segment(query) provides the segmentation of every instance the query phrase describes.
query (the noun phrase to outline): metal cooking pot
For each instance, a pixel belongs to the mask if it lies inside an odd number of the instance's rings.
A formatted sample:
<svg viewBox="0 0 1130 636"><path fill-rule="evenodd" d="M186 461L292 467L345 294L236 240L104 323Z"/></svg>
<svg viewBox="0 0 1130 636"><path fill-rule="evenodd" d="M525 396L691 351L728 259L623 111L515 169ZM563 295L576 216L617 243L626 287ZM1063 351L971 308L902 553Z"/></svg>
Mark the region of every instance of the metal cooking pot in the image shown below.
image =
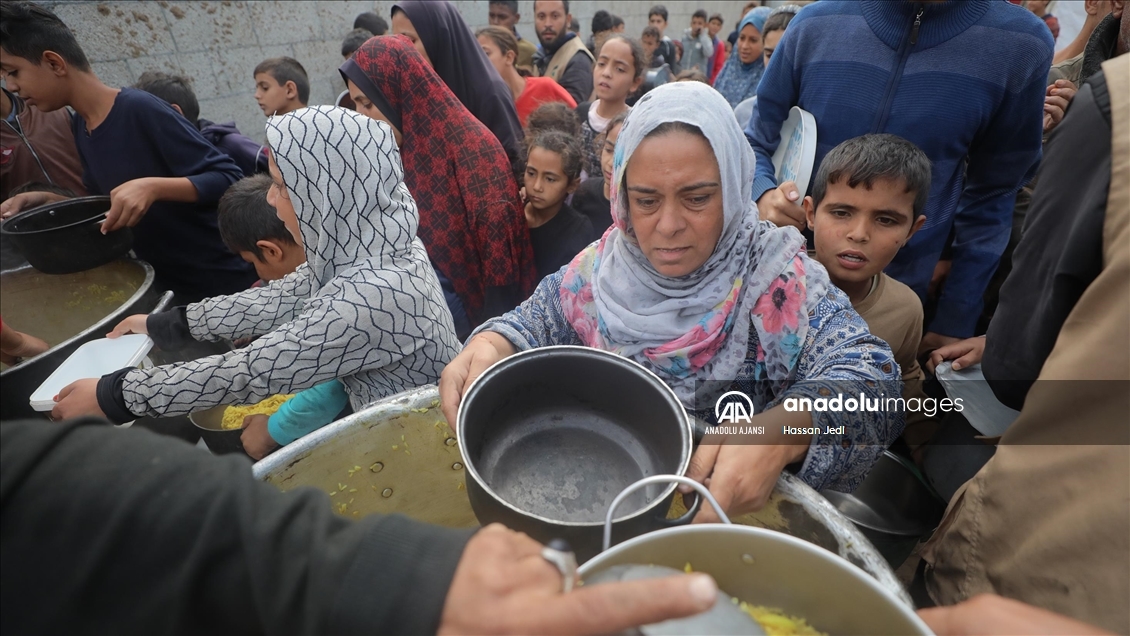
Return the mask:
<svg viewBox="0 0 1130 636"><path fill-rule="evenodd" d="M822 494L842 513L853 522L874 545L892 567L897 568L905 562L919 541L934 530L944 515L946 503L928 486L911 461L885 450L861 485L851 494L825 490Z"/></svg>
<svg viewBox="0 0 1130 636"><path fill-rule="evenodd" d="M348 518L358 518L373 514L402 514L417 520L454 528L471 528L479 525L467 496L463 464L457 442L441 411L437 388L431 384L382 399L345 418L332 423L280 449L253 465L254 476L285 491L310 486L328 493L333 511ZM839 556L869 573L881 586L910 607L911 601L891 568L856 527L817 492L788 472L781 474L766 506L762 510L735 518L733 522L768 529L794 536Z"/></svg>
<svg viewBox="0 0 1130 636"><path fill-rule="evenodd" d="M17 248L34 268L47 274L68 274L98 267L126 255L132 247L133 237L130 228L123 228L103 235L101 231L101 224L110 208L110 196L91 196L69 199L40 206L21 213L0 224L0 233L11 239Z"/></svg>
<svg viewBox="0 0 1130 636"><path fill-rule="evenodd" d="M122 259L88 271L58 276L44 274L28 266L3 272L0 276L5 323L12 327L44 339L52 346L49 350L0 372L0 420L46 416L31 409L28 400L32 392L82 344L103 337L126 316L161 311L171 302L172 292L160 295L153 287L155 274L151 266L143 261Z"/></svg>
<svg viewBox="0 0 1130 636"><path fill-rule="evenodd" d="M788 615L804 619L817 630L835 634L914 634L929 635L931 630L915 615L913 606L904 595L894 594L862 570L834 554L794 537L764 529L732 524L712 499L705 494L724 523L696 525L662 530L634 538L604 551L580 567L578 574L583 580L596 576L614 566L649 564L682 570L688 563L696 571L710 574L721 589L738 600L779 610ZM698 487L692 480L675 476L665 477ZM610 509L606 515L611 519L615 511Z"/></svg>
<svg viewBox="0 0 1130 636"><path fill-rule="evenodd" d="M222 428L223 415L228 405L220 405L208 409L190 414L188 417L199 432L206 445L214 454L244 453L241 440L242 429L236 429L226 430Z"/></svg>
<svg viewBox="0 0 1130 636"><path fill-rule="evenodd" d="M493 364L466 391L459 409L457 431L468 476L467 487L471 505L481 523L499 522L545 543L557 537L568 541L581 561L597 554L604 513L618 492L645 476L660 474L685 474L692 454L693 425L673 391L645 367L615 354L586 347L552 346L524 351ZM662 528L688 523L697 511L697 505L676 520L666 519L676 485L667 482L643 489L629 498L613 528L618 541Z"/></svg>

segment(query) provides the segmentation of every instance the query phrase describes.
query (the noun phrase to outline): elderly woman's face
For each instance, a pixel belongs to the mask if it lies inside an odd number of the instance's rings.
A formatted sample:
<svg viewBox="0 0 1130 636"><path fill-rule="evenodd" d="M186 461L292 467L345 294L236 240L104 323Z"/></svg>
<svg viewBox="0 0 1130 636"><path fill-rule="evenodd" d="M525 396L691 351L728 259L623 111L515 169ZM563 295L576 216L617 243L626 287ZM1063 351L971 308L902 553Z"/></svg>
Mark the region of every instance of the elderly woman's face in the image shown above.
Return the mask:
<svg viewBox="0 0 1130 636"><path fill-rule="evenodd" d="M722 232L724 219L720 170L714 154L707 140L698 135L683 131L673 132L645 138L630 157L626 172L626 193L630 220L641 250L651 264L660 274L670 277L681 277L692 273L704 264L714 251Z"/></svg>

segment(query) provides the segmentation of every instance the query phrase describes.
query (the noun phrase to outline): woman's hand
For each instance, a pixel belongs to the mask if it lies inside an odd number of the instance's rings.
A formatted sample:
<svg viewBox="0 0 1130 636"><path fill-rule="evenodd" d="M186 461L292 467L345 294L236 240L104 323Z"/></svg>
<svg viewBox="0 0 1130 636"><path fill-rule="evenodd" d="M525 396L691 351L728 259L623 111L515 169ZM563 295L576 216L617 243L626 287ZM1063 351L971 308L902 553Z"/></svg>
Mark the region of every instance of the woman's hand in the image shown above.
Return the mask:
<svg viewBox="0 0 1130 636"><path fill-rule="evenodd" d="M51 419L56 421L83 416L95 416L105 418L105 414L100 408L97 397L97 386L99 381L96 377L76 381L63 388L55 398L56 405L51 412Z"/></svg>
<svg viewBox="0 0 1130 636"><path fill-rule="evenodd" d="M632 627L696 614L712 607L716 601L717 586L706 574L677 575L663 578L583 586L566 594L561 592L562 578L558 570L541 556L542 545L525 535L508 529L500 524L491 524L477 532L468 543L458 564L444 603L438 634L598 634L617 633Z"/></svg>
<svg viewBox="0 0 1130 636"><path fill-rule="evenodd" d="M144 314L136 314L128 317L122 320L111 332L107 334L107 338L114 339L127 334L148 334L147 327L147 322L148 315Z"/></svg>
<svg viewBox="0 0 1130 636"><path fill-rule="evenodd" d="M947 360L953 360L952 367L955 371L974 365L980 362L983 356L986 344L986 338L982 336L962 340L939 347L932 352L926 365L929 372L933 374L938 364Z"/></svg>
<svg viewBox="0 0 1130 636"><path fill-rule="evenodd" d="M270 435L268 428L269 416L260 414L246 416L242 424L241 443L246 454L257 461L263 458L281 447Z"/></svg>
<svg viewBox="0 0 1130 636"><path fill-rule="evenodd" d="M687 476L706 485L728 516L732 517L761 509L767 502L783 469L788 465L804 458L811 442L811 435L789 436L781 432L784 426L813 427L811 413L790 413L778 406L753 418L754 424L765 427L766 435L706 435L691 460ZM712 507L704 502L693 523L716 523L720 521ZM680 486L679 490L685 494L693 491L690 487Z"/></svg>
<svg viewBox="0 0 1130 636"><path fill-rule="evenodd" d="M469 341L462 351L446 366L441 375L439 389L442 411L453 431L456 427L458 410L463 394L474 380L493 364L516 353L515 347L504 337L496 333L486 331L478 334Z"/></svg>

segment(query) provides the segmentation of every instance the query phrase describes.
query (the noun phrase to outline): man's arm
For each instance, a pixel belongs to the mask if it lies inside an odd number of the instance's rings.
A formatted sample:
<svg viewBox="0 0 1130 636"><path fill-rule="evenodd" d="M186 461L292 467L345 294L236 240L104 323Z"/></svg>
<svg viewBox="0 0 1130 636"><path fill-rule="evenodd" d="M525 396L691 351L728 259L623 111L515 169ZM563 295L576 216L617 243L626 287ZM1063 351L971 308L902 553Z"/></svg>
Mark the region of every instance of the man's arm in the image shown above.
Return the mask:
<svg viewBox="0 0 1130 636"><path fill-rule="evenodd" d="M965 185L954 218L953 265L939 300L937 312L927 330L932 333L958 338L972 337L983 305L982 297L1008 243L1012 227L1012 213L1017 193L1035 174L1041 155L1045 82L1052 51L1049 40L1042 63L1035 65L1028 82L1018 91L1007 93L992 119L972 145L968 157Z"/></svg>
<svg viewBox="0 0 1130 636"><path fill-rule="evenodd" d="M400 517L370 516L355 523L333 514L326 494L309 489L282 494L275 486L254 480L247 460L235 457L217 458L171 438L136 429L118 431L90 418L61 424L46 422L7 422L0 427L0 491L2 499L3 612L0 616L4 633L429 633L437 631L445 596L470 533L429 526Z"/></svg>

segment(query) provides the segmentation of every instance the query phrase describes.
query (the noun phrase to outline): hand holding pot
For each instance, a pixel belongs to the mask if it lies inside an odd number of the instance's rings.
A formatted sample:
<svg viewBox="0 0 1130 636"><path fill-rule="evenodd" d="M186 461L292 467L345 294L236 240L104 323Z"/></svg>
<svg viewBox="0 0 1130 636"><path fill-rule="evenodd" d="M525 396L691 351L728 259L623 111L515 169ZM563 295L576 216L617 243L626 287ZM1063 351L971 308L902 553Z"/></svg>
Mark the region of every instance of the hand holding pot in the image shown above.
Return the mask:
<svg viewBox="0 0 1130 636"><path fill-rule="evenodd" d="M47 192L25 192L11 197L4 201L0 206L0 218L6 219L24 210L28 210L48 203L60 201L67 199L69 197Z"/></svg>
<svg viewBox="0 0 1130 636"><path fill-rule="evenodd" d="M499 524L491 524L478 532L467 545L448 591L438 634L492 633L585 634L614 633L633 627L696 614L709 609L716 600L717 586L709 576L700 574L596 585L561 593L562 579L557 569L541 557L542 545L525 535L510 530Z"/></svg>
<svg viewBox="0 0 1130 636"><path fill-rule="evenodd" d="M812 427L810 413L790 413L778 406L753 418L753 425L764 426L767 434L756 436L706 434L692 458L687 476L706 485L728 516L733 517L758 510L767 503L780 474L785 467L805 457L811 440L811 436L792 436L781 433L783 426ZM716 523L720 520L710 506L703 506L692 523ZM678 489L685 493L691 492L690 487L682 486Z"/></svg>
<svg viewBox="0 0 1130 636"><path fill-rule="evenodd" d="M270 416L258 414L245 417L242 426L241 443L247 455L256 460L259 461L282 446L270 436L268 425Z"/></svg>
<svg viewBox="0 0 1130 636"><path fill-rule="evenodd" d="M516 348L504 337L494 332L482 332L471 339L461 352L446 366L441 375L439 389L442 410L447 421L454 427L457 417L460 402L464 393L474 380L493 364L516 353Z"/></svg>
<svg viewBox="0 0 1130 636"><path fill-rule="evenodd" d="M101 228L104 234L126 227L132 227L138 224L153 203L157 200L156 185L150 178L140 178L126 182L111 191L111 207Z"/></svg>

